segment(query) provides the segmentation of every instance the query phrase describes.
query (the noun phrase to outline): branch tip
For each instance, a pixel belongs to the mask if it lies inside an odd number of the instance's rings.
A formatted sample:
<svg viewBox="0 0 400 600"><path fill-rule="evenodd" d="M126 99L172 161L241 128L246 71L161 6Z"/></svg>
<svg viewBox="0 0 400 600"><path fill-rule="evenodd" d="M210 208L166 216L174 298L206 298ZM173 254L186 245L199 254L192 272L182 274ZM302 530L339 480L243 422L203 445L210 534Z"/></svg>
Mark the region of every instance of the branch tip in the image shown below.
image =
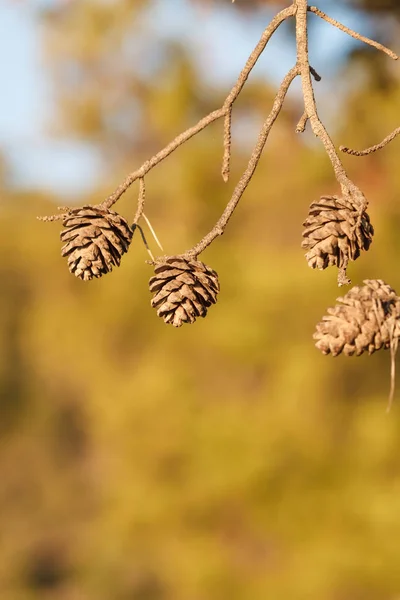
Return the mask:
<svg viewBox="0 0 400 600"><path fill-rule="evenodd" d="M102 209L110 209L137 179L142 178L151 170L187 141L200 132L215 121L227 115L227 111L231 110L234 103L240 94L251 72L272 36L282 23L296 13L296 5L294 4L282 10L272 19L270 23L264 31L258 43L249 57L236 82L227 97L222 107L212 112L203 118L195 125L180 134L158 153L144 163L140 168L128 175L124 181L117 188L101 205ZM227 176L226 170L223 176Z"/></svg>
<svg viewBox="0 0 400 600"><path fill-rule="evenodd" d="M344 153L351 155L360 157L369 155L379 150L384 148L386 146L397 137L400 133L400 126L391 133L381 142L364 150L358 151L345 146L340 146L339 149Z"/></svg>
<svg viewBox="0 0 400 600"><path fill-rule="evenodd" d="M391 50L378 42L366 37L351 29L334 19L330 17L325 13L319 9L315 6L308 6L307 10L315 14L319 17L338 29L356 39L381 51L385 53L389 56L394 60L398 60L399 56Z"/></svg>
<svg viewBox="0 0 400 600"><path fill-rule="evenodd" d="M309 119L306 111L304 111L304 112L298 123L296 127L296 133L304 133Z"/></svg>

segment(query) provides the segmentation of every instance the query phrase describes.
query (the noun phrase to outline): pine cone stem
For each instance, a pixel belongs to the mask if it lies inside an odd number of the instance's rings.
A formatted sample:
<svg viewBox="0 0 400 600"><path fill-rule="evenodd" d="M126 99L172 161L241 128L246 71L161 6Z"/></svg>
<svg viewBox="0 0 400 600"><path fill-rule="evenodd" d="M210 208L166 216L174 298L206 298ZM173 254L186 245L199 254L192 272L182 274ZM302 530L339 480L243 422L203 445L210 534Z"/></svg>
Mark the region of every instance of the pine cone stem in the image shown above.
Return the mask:
<svg viewBox="0 0 400 600"><path fill-rule="evenodd" d="M209 233L205 235L201 241L185 253L185 256L192 257L200 255L218 236L222 235L239 202L252 178L259 162L270 132L282 108L287 93L290 86L293 81L300 73L297 65L288 72L285 77L277 94L274 101L273 107L262 128L246 169L236 187L231 198L217 223Z"/></svg>
<svg viewBox="0 0 400 600"><path fill-rule="evenodd" d="M134 225L138 223L143 214L145 204L146 200L146 192L145 179L146 178L142 177L139 180L139 194L137 203L137 207L135 215L133 221Z"/></svg>

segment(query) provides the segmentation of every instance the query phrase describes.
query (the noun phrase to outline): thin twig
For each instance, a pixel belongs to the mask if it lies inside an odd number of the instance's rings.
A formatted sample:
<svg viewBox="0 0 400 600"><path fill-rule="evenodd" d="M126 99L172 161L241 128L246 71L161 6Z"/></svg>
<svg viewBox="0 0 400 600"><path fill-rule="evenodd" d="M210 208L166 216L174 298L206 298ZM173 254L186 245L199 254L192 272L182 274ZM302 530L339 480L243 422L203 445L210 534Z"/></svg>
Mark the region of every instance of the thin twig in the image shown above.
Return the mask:
<svg viewBox="0 0 400 600"><path fill-rule="evenodd" d="M139 192L137 208L133 221L134 224L137 224L143 214L146 197L146 196L145 180L143 176L139 181Z"/></svg>
<svg viewBox="0 0 400 600"><path fill-rule="evenodd" d="M362 156L366 156L375 152L383 148L396 138L400 133L400 126L390 134L380 143L361 151L358 151L344 146L340 146L339 149L343 152L351 155L360 157Z"/></svg>
<svg viewBox="0 0 400 600"><path fill-rule="evenodd" d="M223 136L224 151L222 169L222 177L225 183L228 182L230 174L231 150L231 136L232 114L232 106L225 117L224 124L224 138Z"/></svg>
<svg viewBox="0 0 400 600"><path fill-rule="evenodd" d="M63 220L65 216L64 214L55 214L57 215L45 216L36 216L37 220L44 222L51 222L56 221Z"/></svg>
<svg viewBox="0 0 400 600"><path fill-rule="evenodd" d="M144 213L143 212L143 217L151 232L158 246L161 250L163 253L164 251L164 249L156 234L154 229L152 226L150 221Z"/></svg>
<svg viewBox="0 0 400 600"><path fill-rule="evenodd" d="M318 115L310 72L308 48L307 15L307 0L296 0L297 11L296 16L297 59L301 74L303 94L306 112L314 133L322 142L332 164L336 177L342 188L343 193L352 192L358 197L363 197L362 193L348 177L341 162L334 145L328 133Z"/></svg>
<svg viewBox="0 0 400 600"><path fill-rule="evenodd" d="M271 111L263 126L247 167L238 183L228 204L217 223L209 233L197 244L183 255L186 257L192 257L197 256L207 248L217 236L222 235L228 222L231 217L250 181L256 169L266 142L273 125L281 110L288 90L293 80L300 74L297 64L289 72L284 79L277 94Z"/></svg>
<svg viewBox="0 0 400 600"><path fill-rule="evenodd" d="M294 4L278 13L272 20L262 35L259 42L248 59L235 85L227 97L222 107L212 112L201 120L194 126L179 135L162 150L148 160L138 169L129 175L125 180L100 206L109 209L137 179L142 178L152 169L184 143L204 129L216 120L227 115L243 88L249 75L273 34L284 21L295 14L295 6Z"/></svg>
<svg viewBox="0 0 400 600"><path fill-rule="evenodd" d="M304 112L298 123L296 127L296 133L304 133L308 120L308 115L306 111L304 111Z"/></svg>
<svg viewBox="0 0 400 600"><path fill-rule="evenodd" d="M305 110L296 127L296 133L304 133L308 120L308 115L306 110ZM315 80L315 81L320 82L322 78L312 66L309 67L311 73Z"/></svg>
<svg viewBox="0 0 400 600"><path fill-rule="evenodd" d="M330 24L354 38L381 51L382 51L395 60L398 60L398 55L383 45L373 40L366 37L347 27L343 24L330 17L318 8L314 6L309 6L308 11L312 12Z"/></svg>
<svg viewBox="0 0 400 600"><path fill-rule="evenodd" d="M37 219L44 222L51 222L56 221L63 220L67 214L71 211L70 207L61 206L63 207L57 207L57 211L58 210L62 212L59 214L48 216L38 216Z"/></svg>

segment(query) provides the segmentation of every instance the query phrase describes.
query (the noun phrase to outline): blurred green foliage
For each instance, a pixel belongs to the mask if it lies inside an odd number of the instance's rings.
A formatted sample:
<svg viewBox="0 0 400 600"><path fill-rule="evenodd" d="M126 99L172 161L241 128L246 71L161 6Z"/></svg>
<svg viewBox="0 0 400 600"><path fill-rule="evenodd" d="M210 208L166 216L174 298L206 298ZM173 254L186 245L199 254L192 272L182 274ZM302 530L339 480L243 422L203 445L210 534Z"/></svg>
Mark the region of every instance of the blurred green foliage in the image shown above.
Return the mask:
<svg viewBox="0 0 400 600"><path fill-rule="evenodd" d="M338 192L327 159L308 133L301 139L293 132L302 107L292 96L271 135L262 162L225 235L209 249L203 259L219 272L222 287L218 304L210 310L206 320L178 330L165 326L150 307L147 281L151 273L139 236L117 271L88 285L72 278L59 254L58 225L38 223L34 216L53 213L60 199L42 194L12 192L3 184L0 218L1 241L0 348L0 599L8 600L397 600L400 596L400 426L398 401L389 417L384 413L389 385L389 355L383 351L371 357L333 359L319 354L311 341L315 324L338 295L334 271L314 272L307 268L300 246L302 226L310 202L320 194ZM165 59L152 79L138 77L133 64L121 59L121 40L128 23L140 23L142 2L97 3L87 0L51 16L48 48L54 73L68 77L61 86L64 131L102 145L112 167L93 195L80 201L95 203L108 194L126 171L168 142L170 137L222 102L222 90L204 89L183 47L167 45ZM220 181L221 124L215 124L152 172L147 179L149 215L169 254L189 248L216 221L245 165L254 128L265 113L274 91L253 77L234 111L241 125L235 133L232 181L226 186ZM355 284L366 278L383 278L400 291L398 268L400 215L399 142L366 159L345 158L350 173L368 196L376 234L372 248L349 270ZM393 70L385 87L369 70L369 62L355 60L344 67L342 80L349 83L332 121L337 142L358 147L376 143L398 124L399 78ZM118 205L126 217L133 218L136 187ZM332 101L321 93L318 97L322 107ZM78 87L65 94L67 79Z"/></svg>

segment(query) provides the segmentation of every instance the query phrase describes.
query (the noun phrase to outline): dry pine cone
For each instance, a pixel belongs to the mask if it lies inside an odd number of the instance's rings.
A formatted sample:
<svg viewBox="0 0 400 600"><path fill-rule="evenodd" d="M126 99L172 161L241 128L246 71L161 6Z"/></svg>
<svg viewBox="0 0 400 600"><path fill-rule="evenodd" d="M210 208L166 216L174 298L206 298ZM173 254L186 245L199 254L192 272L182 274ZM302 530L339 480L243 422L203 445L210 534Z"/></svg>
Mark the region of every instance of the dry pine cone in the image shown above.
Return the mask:
<svg viewBox="0 0 400 600"><path fill-rule="evenodd" d="M132 238L132 231L125 219L116 212L91 206L70 210L64 217L63 224L66 229L61 233L61 241L66 243L62 249L62 256L67 257L69 268L72 274L86 281L96 277L100 277L112 270L113 266L119 266L123 254L127 252Z"/></svg>
<svg viewBox="0 0 400 600"><path fill-rule="evenodd" d="M365 351L370 354L382 348L389 348L394 341L397 348L397 341L400 336L400 299L392 288L381 280L364 280L364 286L355 286L342 298L336 299L341 303L332 308L328 309L328 313L318 325L313 338L317 340L316 347L324 353L336 356L342 353L349 356L355 354L359 356Z"/></svg>
<svg viewBox="0 0 400 600"><path fill-rule="evenodd" d="M350 197L323 196L317 201L312 203L309 210L309 214L304 224L302 247L307 250L306 258L310 267L323 270L329 266L336 266L344 272L350 260L355 261L359 256L361 250L368 250L372 241L372 237L374 232L368 215L365 211L365 205L359 202L355 205Z"/></svg>
<svg viewBox="0 0 400 600"><path fill-rule="evenodd" d="M205 317L209 306L216 303L217 295L219 291L219 283L217 273L200 261L186 259L177 255L155 263L155 276L151 278L149 284L150 290L154 295L150 304L157 309L157 314L164 319L165 323L178 327L185 323L193 323L197 317Z"/></svg>

